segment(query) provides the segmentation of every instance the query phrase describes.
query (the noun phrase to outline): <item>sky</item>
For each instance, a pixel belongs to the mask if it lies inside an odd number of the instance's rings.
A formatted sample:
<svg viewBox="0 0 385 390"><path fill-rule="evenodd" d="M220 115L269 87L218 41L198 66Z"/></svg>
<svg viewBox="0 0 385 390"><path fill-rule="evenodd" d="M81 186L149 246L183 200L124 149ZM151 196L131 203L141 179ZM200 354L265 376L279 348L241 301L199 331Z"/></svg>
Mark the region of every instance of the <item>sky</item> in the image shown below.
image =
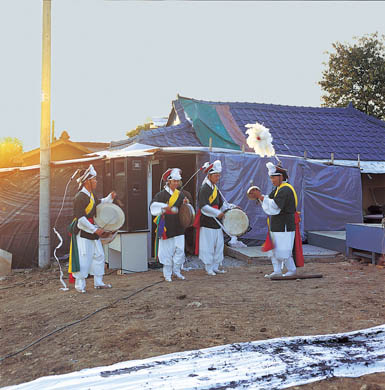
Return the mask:
<svg viewBox="0 0 385 390"><path fill-rule="evenodd" d="M353 37L376 32L385 34L385 2L269 1L177 1L91 0L52 0L51 31L51 119L55 121L55 136L59 137L63 129L68 132L72 141L107 142L125 139L128 131L152 118L166 116L170 113L172 101L177 95L211 101L238 101L303 106L320 106L322 92L318 84L328 58L326 51L332 51L332 42L353 43ZM40 146L41 67L42 51L42 0L0 0L0 28L1 42L0 83L0 137L15 137L23 142L24 152Z"/></svg>

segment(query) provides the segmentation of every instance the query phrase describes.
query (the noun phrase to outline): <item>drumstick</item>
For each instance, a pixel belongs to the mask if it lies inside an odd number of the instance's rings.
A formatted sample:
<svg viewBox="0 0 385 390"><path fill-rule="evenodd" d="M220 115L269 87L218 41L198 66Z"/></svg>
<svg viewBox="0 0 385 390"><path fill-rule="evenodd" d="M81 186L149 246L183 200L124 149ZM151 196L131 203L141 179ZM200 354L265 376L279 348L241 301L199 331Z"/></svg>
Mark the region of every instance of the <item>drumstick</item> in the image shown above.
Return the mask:
<svg viewBox="0 0 385 390"><path fill-rule="evenodd" d="M231 204L226 200L222 193L217 186L217 189L224 201L224 204L225 202L228 206L229 205L229 209L233 208L231 207L230 206Z"/></svg>
<svg viewBox="0 0 385 390"><path fill-rule="evenodd" d="M192 180L192 178L196 176L198 172L199 172L205 168L202 167L198 169L188 180L181 188L180 191L182 191L185 186Z"/></svg>
<svg viewBox="0 0 385 390"><path fill-rule="evenodd" d="M215 217L213 217L222 229L228 236L232 237L232 235L226 231L226 230L221 222Z"/></svg>

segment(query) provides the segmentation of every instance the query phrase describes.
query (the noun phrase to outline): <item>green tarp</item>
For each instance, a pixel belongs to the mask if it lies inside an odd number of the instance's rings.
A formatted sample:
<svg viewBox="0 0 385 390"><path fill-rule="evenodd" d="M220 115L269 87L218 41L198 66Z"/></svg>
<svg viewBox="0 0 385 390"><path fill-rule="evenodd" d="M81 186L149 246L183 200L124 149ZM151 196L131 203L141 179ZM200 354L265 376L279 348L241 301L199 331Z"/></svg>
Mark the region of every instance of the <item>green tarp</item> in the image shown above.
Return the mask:
<svg viewBox="0 0 385 390"><path fill-rule="evenodd" d="M214 104L200 103L189 99L179 98L179 100L183 107L186 114L193 121L193 127L200 142L205 146L209 146L209 139L212 138L212 147L224 148L236 150L240 150L239 145L234 142L224 126L216 110L216 106Z"/></svg>

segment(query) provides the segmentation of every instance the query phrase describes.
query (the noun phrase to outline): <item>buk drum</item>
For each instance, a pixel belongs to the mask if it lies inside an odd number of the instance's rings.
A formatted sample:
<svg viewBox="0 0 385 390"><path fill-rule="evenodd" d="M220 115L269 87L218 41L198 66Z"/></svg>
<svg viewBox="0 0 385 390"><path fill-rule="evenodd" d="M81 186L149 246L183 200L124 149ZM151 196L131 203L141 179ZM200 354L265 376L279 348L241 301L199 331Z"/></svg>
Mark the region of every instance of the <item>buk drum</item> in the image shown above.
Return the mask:
<svg viewBox="0 0 385 390"><path fill-rule="evenodd" d="M106 231L110 232L114 232L119 229L123 226L125 220L125 216L124 212L120 207L113 203L99 203L96 208L96 215L94 218L95 223L101 228Z"/></svg>
<svg viewBox="0 0 385 390"><path fill-rule="evenodd" d="M124 212L120 207L113 203L99 203L96 208L96 215L94 218L95 223L105 231L100 238L103 245L106 245L113 241L115 238L119 229L123 226L125 220L125 216Z"/></svg>
<svg viewBox="0 0 385 390"><path fill-rule="evenodd" d="M249 227L249 221L248 217L245 212L238 208L233 208L225 211L224 216L222 220L222 223L224 227L226 232L233 236L241 236L246 233Z"/></svg>
<svg viewBox="0 0 385 390"><path fill-rule="evenodd" d="M195 211L191 204L187 203L183 203L179 208L179 220L182 227L186 229L191 226L192 226L195 218Z"/></svg>

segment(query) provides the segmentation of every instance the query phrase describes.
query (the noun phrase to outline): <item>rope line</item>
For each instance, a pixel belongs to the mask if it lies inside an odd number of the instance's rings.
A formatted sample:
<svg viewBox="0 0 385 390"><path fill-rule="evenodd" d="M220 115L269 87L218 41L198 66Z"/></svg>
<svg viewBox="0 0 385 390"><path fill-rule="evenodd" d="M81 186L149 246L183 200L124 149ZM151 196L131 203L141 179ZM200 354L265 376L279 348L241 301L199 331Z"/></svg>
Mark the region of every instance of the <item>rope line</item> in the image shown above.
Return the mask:
<svg viewBox="0 0 385 390"><path fill-rule="evenodd" d="M55 248L53 253L54 257L58 264L60 272L60 281L63 286L61 289L63 291L68 291L69 289L64 281L63 276L62 266L61 268L60 262L56 254L56 251L62 246L63 242L62 236L60 234L56 229L56 226L59 218L63 209L68 187L70 183L76 175L78 171L77 169L74 174L72 176L68 181L66 185L62 201L61 207L55 221L54 225L53 230L57 237L58 237L59 241L58 245Z"/></svg>

